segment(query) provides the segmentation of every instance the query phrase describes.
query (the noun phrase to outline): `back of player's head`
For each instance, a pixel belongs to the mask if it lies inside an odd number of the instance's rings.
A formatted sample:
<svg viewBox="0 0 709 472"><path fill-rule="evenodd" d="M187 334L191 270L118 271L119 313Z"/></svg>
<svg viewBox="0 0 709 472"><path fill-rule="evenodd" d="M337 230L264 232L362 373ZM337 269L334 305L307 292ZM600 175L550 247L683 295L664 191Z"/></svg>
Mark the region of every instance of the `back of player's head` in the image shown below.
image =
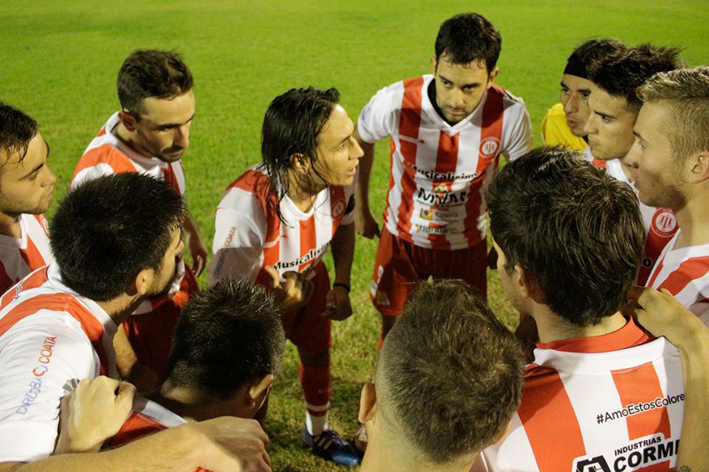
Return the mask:
<svg viewBox="0 0 709 472"><path fill-rule="evenodd" d="M594 61L589 70L589 79L600 88L612 96L624 98L628 105L628 109L637 114L643 103L637 93L639 88L656 73L673 70L681 67L678 48L658 47L648 44L644 44L627 50L621 54L613 55Z"/></svg>
<svg viewBox="0 0 709 472"><path fill-rule="evenodd" d="M382 414L386 423L394 426L392 434L399 434L405 443L432 462L440 464L457 461L475 454L500 436L509 422L521 399L522 377L522 361L519 347L512 334L493 314L477 292L461 280L443 280L438 282L420 284L398 322L387 335L378 358L375 378L377 414Z"/></svg>
<svg viewBox="0 0 709 472"><path fill-rule="evenodd" d="M501 49L501 37L499 31L484 17L476 13L464 13L455 16L445 21L440 27L435 44L435 51L436 61L440 61L440 56L445 55L447 60L455 64L467 64L474 61L476 62L485 63L488 72L492 72L495 68Z"/></svg>
<svg viewBox="0 0 709 472"><path fill-rule="evenodd" d="M661 103L669 108L671 119L665 123L668 137L671 143L674 156L680 160L698 152L709 150L709 67L702 66L690 69L681 69L657 74L645 83L640 89L638 93L643 102L650 103Z"/></svg>
<svg viewBox="0 0 709 472"><path fill-rule="evenodd" d="M535 149L504 167L491 183L486 196L490 214L492 235L508 261L505 268L510 274L518 264L537 282L545 297L544 303L556 314L578 326L594 325L617 311L623 304L639 267L644 241L644 232L636 196L628 185L615 179L582 159L578 153L555 147L543 147Z"/></svg>
<svg viewBox="0 0 709 472"><path fill-rule="evenodd" d="M38 132L39 127L36 121L20 110L9 105L0 102L0 164L4 163L5 159L14 154L20 151L22 159L26 155L28 148L30 142Z"/></svg>
<svg viewBox="0 0 709 472"><path fill-rule="evenodd" d="M607 38L601 38L599 39L592 39L585 41L576 48L568 58L566 67L563 73L586 79L590 78L588 71L591 64L605 59L621 53L625 50L625 47L620 41Z"/></svg>
<svg viewBox="0 0 709 472"><path fill-rule="evenodd" d="M166 373L167 380L175 387L186 389L202 401L218 401L230 399L243 387L270 374L275 374L279 368L284 348L285 337L279 312L272 297L261 287L244 280L224 279L193 297L183 311L179 319L173 336L172 347Z"/></svg>
<svg viewBox="0 0 709 472"><path fill-rule="evenodd" d="M124 293L142 269L160 269L167 251L182 223L185 209L182 198L168 183L137 173L122 173L102 177L83 183L69 193L59 207L50 225L51 247L65 284L80 294L97 301L111 300Z"/></svg>
<svg viewBox="0 0 709 472"><path fill-rule="evenodd" d="M293 157L297 155L299 159L307 159L314 163L317 159L317 148L320 134L329 119L335 105L339 103L340 96L338 90L334 88L323 90L310 87L289 90L272 101L265 115L262 130L262 153L263 165L270 177L270 190L279 202L288 191L288 171L293 168Z"/></svg>
<svg viewBox="0 0 709 472"><path fill-rule="evenodd" d="M147 98L170 99L188 92L193 89L193 79L190 70L177 53L158 50L136 50L128 56L119 70L117 83L119 100L122 108L132 114L137 118L144 112L143 101Z"/></svg>

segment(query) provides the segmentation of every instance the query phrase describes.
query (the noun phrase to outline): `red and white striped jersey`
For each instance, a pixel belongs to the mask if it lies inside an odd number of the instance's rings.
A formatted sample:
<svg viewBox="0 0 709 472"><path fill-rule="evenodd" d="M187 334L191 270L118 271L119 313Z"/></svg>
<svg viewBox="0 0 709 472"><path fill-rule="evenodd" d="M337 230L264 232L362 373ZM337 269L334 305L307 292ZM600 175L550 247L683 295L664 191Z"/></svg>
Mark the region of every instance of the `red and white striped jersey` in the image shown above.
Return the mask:
<svg viewBox="0 0 709 472"><path fill-rule="evenodd" d="M146 436L176 426L187 423L184 419L157 403L140 396L134 398L132 410L130 415L121 428L118 433L104 443L103 449L109 449L122 446Z"/></svg>
<svg viewBox="0 0 709 472"><path fill-rule="evenodd" d="M5 293L0 300L0 401L0 461L30 461L46 457L54 451L58 430L60 399L69 392L84 378L94 378L99 375L118 377L112 340L117 328L115 323L97 303L74 292L63 284L57 267L53 265L35 270Z"/></svg>
<svg viewBox="0 0 709 472"><path fill-rule="evenodd" d="M75 168L71 183L72 189L86 180L110 174L125 172L139 172L170 183L181 195L185 194L185 180L181 160L169 163L164 162L154 157L146 157L137 153L119 139L113 133L119 122L118 113L114 113L109 119L89 145Z"/></svg>
<svg viewBox="0 0 709 472"><path fill-rule="evenodd" d="M684 409L684 394L681 362L678 350L664 338L653 339L630 320L624 327L613 333L598 337L571 339L537 345L534 364L527 365L521 405L514 416L507 434L501 441L485 450L483 454L489 470L545 472L667 470L675 465Z"/></svg>
<svg viewBox="0 0 709 472"><path fill-rule="evenodd" d="M687 308L698 316L705 324L709 326L709 244L693 246L675 249L680 233L680 229L666 246L654 266L647 282L647 286L657 289L665 288Z"/></svg>
<svg viewBox="0 0 709 472"><path fill-rule="evenodd" d="M530 120L523 101L495 85L486 92L477 108L467 117L454 125L448 124L435 110L427 91L434 78L431 74L393 84L379 91L362 110L358 120L357 131L362 140L372 143L391 136L391 168L384 222L389 233L421 247L439 249L459 249L472 246L485 238L487 223L483 189L498 167L500 153L513 160L529 150L532 144Z"/></svg>
<svg viewBox="0 0 709 472"><path fill-rule="evenodd" d="M603 160L597 158L592 155L590 146L586 146L582 153L583 158L588 161L592 163L597 168L601 169L605 169L608 161Z"/></svg>
<svg viewBox="0 0 709 472"><path fill-rule="evenodd" d="M43 215L21 214L19 220L21 235L19 239L4 235L0 235L0 293L4 293L14 284L34 270L54 262L49 240L48 225L47 221Z"/></svg>
<svg viewBox="0 0 709 472"><path fill-rule="evenodd" d="M280 202L280 211L286 221L281 221L270 205L271 197L268 191L269 176L256 164L250 168L228 187L217 209L213 247L214 257L209 266L209 282L213 283L225 277L255 281L265 285L269 277L262 267L272 265L282 275L289 271L313 273L312 269L320 262L339 226L351 224L353 220L353 187L327 187L316 196L312 209L306 213L302 212L287 195Z"/></svg>
<svg viewBox="0 0 709 472"><path fill-rule="evenodd" d="M642 203L638 200L639 207L641 214L646 238L644 246L643 256L635 283L642 286L646 284L651 271L662 251L678 230L678 225L674 214L670 209L651 207ZM637 196L638 190L622 170L623 165L619 159L606 160L606 172L617 180L624 182L630 186Z"/></svg>

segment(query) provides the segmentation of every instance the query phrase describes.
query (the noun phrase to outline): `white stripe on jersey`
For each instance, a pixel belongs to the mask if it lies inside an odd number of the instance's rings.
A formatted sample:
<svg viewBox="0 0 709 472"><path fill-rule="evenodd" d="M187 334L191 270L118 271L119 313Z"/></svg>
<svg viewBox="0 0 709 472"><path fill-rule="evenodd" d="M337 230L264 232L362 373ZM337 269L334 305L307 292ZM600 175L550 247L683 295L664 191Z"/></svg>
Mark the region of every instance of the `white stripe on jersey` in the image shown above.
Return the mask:
<svg viewBox="0 0 709 472"><path fill-rule="evenodd" d="M4 235L0 235L0 270L4 270L8 279L4 282L0 281L0 284L7 284L0 292L4 291L34 270L54 262L49 240L47 223L45 218L41 215L21 214L18 219L20 226L21 235L19 239Z"/></svg>

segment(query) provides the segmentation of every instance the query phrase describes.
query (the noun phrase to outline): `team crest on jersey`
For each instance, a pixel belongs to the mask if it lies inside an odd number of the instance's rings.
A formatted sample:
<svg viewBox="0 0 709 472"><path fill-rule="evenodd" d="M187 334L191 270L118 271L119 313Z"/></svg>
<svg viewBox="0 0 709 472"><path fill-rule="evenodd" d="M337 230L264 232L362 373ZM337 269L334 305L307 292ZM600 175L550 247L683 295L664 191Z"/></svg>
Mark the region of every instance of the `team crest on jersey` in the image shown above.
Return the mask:
<svg viewBox="0 0 709 472"><path fill-rule="evenodd" d="M41 218L42 225L44 230L46 234L49 234L49 227L48 222L45 218Z"/></svg>
<svg viewBox="0 0 709 472"><path fill-rule="evenodd" d="M344 200L339 200L335 205L333 208L332 213L332 217L334 218L338 218L344 214L346 207Z"/></svg>
<svg viewBox="0 0 709 472"><path fill-rule="evenodd" d="M677 222L675 216L671 210L665 209L658 209L653 216L651 229L659 236L667 238L671 237L675 232L677 228Z"/></svg>
<svg viewBox="0 0 709 472"><path fill-rule="evenodd" d="M434 219L434 211L429 209L422 209L420 212L420 217L425 220L429 221L433 221Z"/></svg>
<svg viewBox="0 0 709 472"><path fill-rule="evenodd" d="M444 195L449 193L451 189L449 185L445 183L442 183L433 188L433 192L438 195Z"/></svg>
<svg viewBox="0 0 709 472"><path fill-rule="evenodd" d="M481 157L487 158L489 159L495 157L499 148L500 140L496 137L491 136L482 140L480 144L480 150L479 150Z"/></svg>

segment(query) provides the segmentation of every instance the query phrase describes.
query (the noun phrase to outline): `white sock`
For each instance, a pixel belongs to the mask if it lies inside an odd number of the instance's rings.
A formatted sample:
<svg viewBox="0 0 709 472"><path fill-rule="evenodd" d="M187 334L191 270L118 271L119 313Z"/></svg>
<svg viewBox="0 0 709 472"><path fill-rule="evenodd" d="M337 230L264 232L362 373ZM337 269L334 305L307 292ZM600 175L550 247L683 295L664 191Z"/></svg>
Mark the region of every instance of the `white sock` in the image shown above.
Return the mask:
<svg viewBox="0 0 709 472"><path fill-rule="evenodd" d="M329 407L329 402L327 405L316 407L307 404L309 410L306 410L306 427L309 433L313 436L317 436L321 434L328 429L328 415L327 410ZM318 410L327 412L324 415L316 416L310 413L310 409Z"/></svg>

